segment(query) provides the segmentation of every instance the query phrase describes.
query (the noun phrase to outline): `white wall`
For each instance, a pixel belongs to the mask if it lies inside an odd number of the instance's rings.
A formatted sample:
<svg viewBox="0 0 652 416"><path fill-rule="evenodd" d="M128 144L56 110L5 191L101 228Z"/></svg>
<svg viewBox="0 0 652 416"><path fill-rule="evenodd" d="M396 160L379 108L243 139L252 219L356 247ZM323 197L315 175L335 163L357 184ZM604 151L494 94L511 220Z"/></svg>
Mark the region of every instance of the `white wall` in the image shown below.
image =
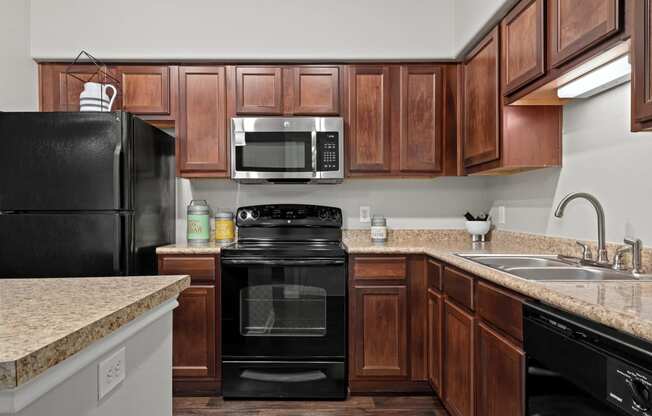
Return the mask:
<svg viewBox="0 0 652 416"><path fill-rule="evenodd" d="M30 0L0 0L0 111L32 111L37 109L36 76L36 65L30 57Z"/></svg>
<svg viewBox="0 0 652 416"><path fill-rule="evenodd" d="M472 47L478 37L482 35L482 32L497 22L497 16L503 13L506 9L511 7L518 0L454 0L454 51L455 57L468 47Z"/></svg>
<svg viewBox="0 0 652 416"><path fill-rule="evenodd" d="M41 59L72 59L82 48L102 59L302 59L435 59L453 57L453 3L458 0L330 0L110 0L32 0L32 56Z"/></svg>
<svg viewBox="0 0 652 416"><path fill-rule="evenodd" d="M483 210L488 210L491 204L486 185L488 179L481 177L463 178L417 179L411 180L365 179L349 180L337 185L238 185L231 181L219 180L179 180L177 190L177 241L184 241L186 234L186 207L191 199L206 199L213 209L226 208L233 210L239 206L258 204L279 203L304 203L342 207L344 218L344 228L364 228L370 225L359 223L359 206L371 206L372 213L387 216L389 228L463 228L462 215L468 210L479 213Z"/></svg>
<svg viewBox="0 0 652 416"><path fill-rule="evenodd" d="M621 242L625 235L631 235L641 238L647 246L652 245L652 133L630 133L630 85L626 84L587 100L568 105L564 108L563 141L563 168L538 171L502 178L490 178L490 191L495 206L506 205L506 224L498 226L505 229L574 238L596 240L597 229L594 211L587 202L579 200L570 203L562 220L552 216L557 203L566 193L581 191L592 193L602 202L606 215L606 232L608 241Z"/></svg>

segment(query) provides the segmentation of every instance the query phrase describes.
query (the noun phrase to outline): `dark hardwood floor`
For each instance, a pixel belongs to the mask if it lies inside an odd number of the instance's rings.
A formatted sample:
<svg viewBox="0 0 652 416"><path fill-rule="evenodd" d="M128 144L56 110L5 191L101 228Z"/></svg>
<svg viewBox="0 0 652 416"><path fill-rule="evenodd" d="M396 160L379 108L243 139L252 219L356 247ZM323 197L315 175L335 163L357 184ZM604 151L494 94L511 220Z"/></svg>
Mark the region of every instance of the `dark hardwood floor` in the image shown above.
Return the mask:
<svg viewBox="0 0 652 416"><path fill-rule="evenodd" d="M425 396L352 396L348 400L339 402L321 401L225 401L220 397L175 397L173 402L174 410L174 416L207 416L211 415L220 416L368 416L381 415L385 416L396 415L423 416L449 416L443 407L440 401L433 397Z"/></svg>

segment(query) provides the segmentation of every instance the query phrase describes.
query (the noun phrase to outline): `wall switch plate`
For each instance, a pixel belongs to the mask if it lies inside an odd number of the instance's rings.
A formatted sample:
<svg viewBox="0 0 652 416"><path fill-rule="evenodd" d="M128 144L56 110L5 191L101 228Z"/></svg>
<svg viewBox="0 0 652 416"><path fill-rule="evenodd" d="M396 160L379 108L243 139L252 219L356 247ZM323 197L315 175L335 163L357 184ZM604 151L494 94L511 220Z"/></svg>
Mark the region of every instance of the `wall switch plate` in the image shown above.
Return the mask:
<svg viewBox="0 0 652 416"><path fill-rule="evenodd" d="M371 222L370 211L370 207L368 206L361 206L360 209L360 222L363 223L369 223Z"/></svg>
<svg viewBox="0 0 652 416"><path fill-rule="evenodd" d="M98 389L99 395L98 399L102 399L107 394L119 385L126 378L126 350L124 346L107 358L102 361L98 364L99 369L98 374Z"/></svg>
<svg viewBox="0 0 652 416"><path fill-rule="evenodd" d="M506 207L504 206L499 206L498 209L498 215L497 222L500 224L505 224L506 222Z"/></svg>

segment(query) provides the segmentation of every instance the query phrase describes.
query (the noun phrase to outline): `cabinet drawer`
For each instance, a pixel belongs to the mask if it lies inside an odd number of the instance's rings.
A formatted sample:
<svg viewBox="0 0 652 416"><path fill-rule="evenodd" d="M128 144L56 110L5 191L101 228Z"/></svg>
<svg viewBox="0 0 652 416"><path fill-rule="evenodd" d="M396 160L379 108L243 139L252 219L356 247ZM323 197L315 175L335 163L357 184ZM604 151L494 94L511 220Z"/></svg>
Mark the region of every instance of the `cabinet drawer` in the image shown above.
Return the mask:
<svg viewBox="0 0 652 416"><path fill-rule="evenodd" d="M522 298L494 286L482 282L478 282L477 287L477 303L476 307L478 315L484 320L518 340L523 340L522 325L523 327L522 314Z"/></svg>
<svg viewBox="0 0 652 416"><path fill-rule="evenodd" d="M159 274L187 274L191 276L191 283L206 282L214 282L216 278L216 262L214 257L208 256L184 257L186 256L171 257L159 257Z"/></svg>
<svg viewBox="0 0 652 416"><path fill-rule="evenodd" d="M398 280L402 281L406 279L407 273L407 261L406 257L400 256L376 256L372 257L355 257L353 263L353 277L358 280Z"/></svg>
<svg viewBox="0 0 652 416"><path fill-rule="evenodd" d="M438 291L442 291L442 282L443 266L439 263L431 259L427 259L427 272L428 284L429 288L434 289Z"/></svg>
<svg viewBox="0 0 652 416"><path fill-rule="evenodd" d="M474 308L474 278L456 270L446 267L444 271L443 285L444 291L448 296L467 308L473 310Z"/></svg>

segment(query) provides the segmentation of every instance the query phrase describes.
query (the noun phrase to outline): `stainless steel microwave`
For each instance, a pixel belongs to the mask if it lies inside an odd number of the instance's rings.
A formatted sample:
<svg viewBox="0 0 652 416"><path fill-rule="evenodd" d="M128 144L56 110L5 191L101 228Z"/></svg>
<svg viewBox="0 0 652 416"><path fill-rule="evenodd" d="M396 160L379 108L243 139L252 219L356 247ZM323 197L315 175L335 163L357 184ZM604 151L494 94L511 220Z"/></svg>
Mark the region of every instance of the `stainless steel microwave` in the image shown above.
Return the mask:
<svg viewBox="0 0 652 416"><path fill-rule="evenodd" d="M342 117L236 117L231 119L231 171L232 179L246 183L340 183L344 176L344 130Z"/></svg>

